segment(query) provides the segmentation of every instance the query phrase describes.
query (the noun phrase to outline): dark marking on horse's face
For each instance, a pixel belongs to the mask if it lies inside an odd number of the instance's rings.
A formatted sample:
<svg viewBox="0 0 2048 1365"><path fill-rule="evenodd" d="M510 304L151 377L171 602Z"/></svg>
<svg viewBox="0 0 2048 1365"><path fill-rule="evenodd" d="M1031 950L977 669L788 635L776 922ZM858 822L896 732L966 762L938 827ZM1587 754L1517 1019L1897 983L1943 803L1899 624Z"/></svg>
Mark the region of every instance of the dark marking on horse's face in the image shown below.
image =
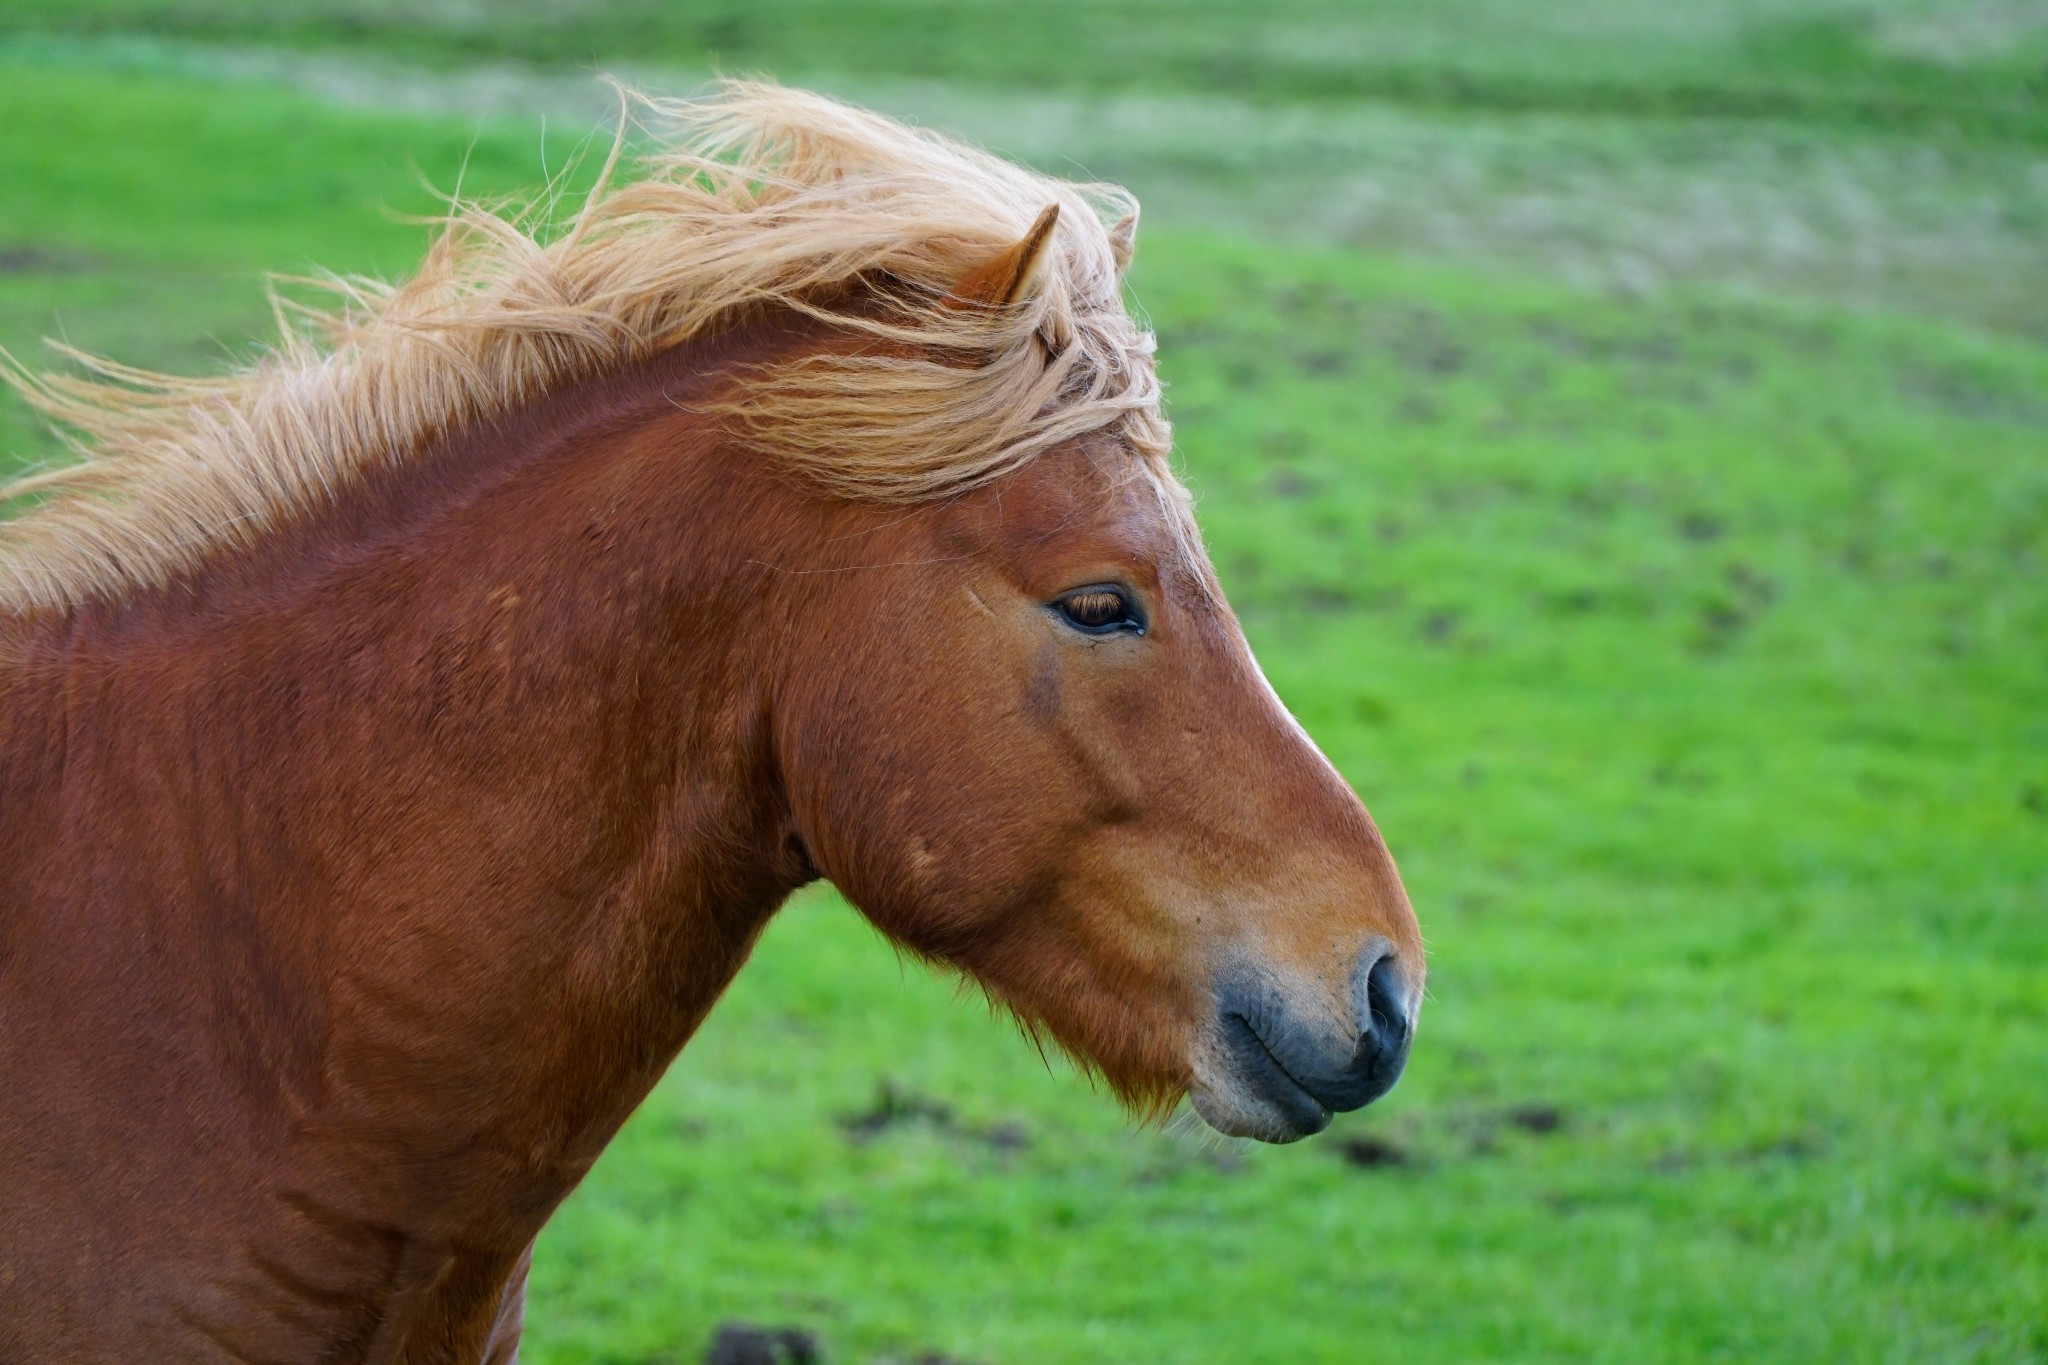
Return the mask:
<svg viewBox="0 0 2048 1365"><path fill-rule="evenodd" d="M899 943L955 964L1100 1070L1128 1100L1156 1109L1191 1091L1198 1111L1219 1130L1284 1142L1381 1093L1400 1072L1424 970L1418 928L1392 861L1364 808L1267 686L1218 587L1174 486L1102 437L1047 454L1010 477L917 514L835 505L813 541L844 557L792 581L805 586L779 738L795 817L817 866Z"/></svg>
<svg viewBox="0 0 2048 1365"><path fill-rule="evenodd" d="M1059 716L1061 701L1060 652L1056 643L1049 643L1040 650L1023 701L1023 714L1030 720L1041 725L1050 724Z"/></svg>

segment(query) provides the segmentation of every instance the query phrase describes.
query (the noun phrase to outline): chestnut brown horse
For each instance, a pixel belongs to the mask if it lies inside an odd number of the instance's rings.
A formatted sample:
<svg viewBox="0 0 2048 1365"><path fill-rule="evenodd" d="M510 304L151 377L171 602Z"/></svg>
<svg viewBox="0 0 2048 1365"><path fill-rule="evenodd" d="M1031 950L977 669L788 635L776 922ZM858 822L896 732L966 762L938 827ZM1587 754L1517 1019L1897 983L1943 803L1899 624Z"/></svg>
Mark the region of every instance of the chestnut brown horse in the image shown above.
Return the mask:
<svg viewBox="0 0 2048 1365"><path fill-rule="evenodd" d="M87 360L98 376L15 377L31 400L76 433L86 461L27 482L41 497L0 533L0 1350L4 1361L500 1361L514 1358L533 1239L710 1010L790 891L824 876L895 942L960 970L1150 1113L1183 1096L1221 1132L1290 1142L1386 1091L1403 1066L1424 976L1418 930L1391 859L1364 808L1268 688L1222 598L1170 470L1149 343L1121 302L1133 207L1113 188L1065 185L847 107L771 87L733 85L701 103L645 105L647 121L681 125L632 182L600 189L547 241L481 209L457 209L417 277L397 287L334 279L340 307L291 324L269 359L227 379L181 381Z"/></svg>

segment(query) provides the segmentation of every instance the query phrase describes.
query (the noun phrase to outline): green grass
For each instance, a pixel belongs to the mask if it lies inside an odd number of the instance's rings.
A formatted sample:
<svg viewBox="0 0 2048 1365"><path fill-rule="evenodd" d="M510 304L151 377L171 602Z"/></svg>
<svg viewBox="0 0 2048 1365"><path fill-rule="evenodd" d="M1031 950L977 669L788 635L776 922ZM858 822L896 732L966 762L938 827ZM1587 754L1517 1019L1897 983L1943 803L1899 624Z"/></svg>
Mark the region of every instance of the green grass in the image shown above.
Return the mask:
<svg viewBox="0 0 2048 1365"><path fill-rule="evenodd" d="M899 6L773 47L932 114L1038 110L1004 135L1048 164L1067 132L1167 207L1149 218L1133 288L1160 331L1172 412L1213 554L1274 683L1371 804L1401 861L1432 946L1432 996L1409 1075L1389 1099L1297 1148L1220 1146L1187 1127L1141 1132L944 979L904 964L829 893L807 894L778 921L732 993L540 1243L528 1357L544 1363L694 1361L721 1318L801 1322L842 1361L910 1359L929 1349L976 1361L2048 1361L2048 362L2037 301L1992 308L2040 227L2009 224L2010 255L1968 253L1970 204L2026 208L2027 137L1959 117L1908 145L1831 105L1767 134L1805 156L1928 155L1932 189L1887 171L1860 182L1882 212L1934 235L1929 258L1972 287L1844 292L1796 270L1775 288L1733 261L1632 285L1472 233L1448 243L1322 224L1278 240L1225 208L1229 187L1290 183L1257 155L1309 107L1432 147L1560 147L1543 165L1593 164L1566 199L1659 174L1686 128L1660 107L1573 113L1346 103L1253 44L1227 101L1143 104L1199 81L1167 62L1122 74L1119 114L1093 127L1037 46L962 58L959 20L907 26ZM422 234L385 211L431 208L418 178L498 192L538 180L543 154L531 120L391 116L208 73L198 48L117 58L110 38L0 57L0 342L21 353L44 331L179 369L216 366L261 329L260 268L403 270ZM693 58L676 11L597 6L554 26L532 5L491 26L459 10L28 5L6 22L73 29L159 22L208 42L346 43L359 76L380 51L453 65L479 53L548 60L585 41L646 60ZM1456 22L1390 8L1379 18L1446 62L1585 84L1686 76L1846 100L1864 68L1742 47L1734 5L1667 20L1641 5L1559 7L1592 38L1581 59L1513 26L1464 52ZM1232 129L1197 165L1162 166L1138 109L1227 110ZM1193 37L1103 6L1103 29L1213 51L1239 11L1180 6ZM1470 193L1469 165L1417 155L1398 184L1443 204ZM1581 244L1590 260L1653 249L1666 220L1637 217ZM0 447L39 457L55 450L15 404L0 406ZM2040 30L2024 27L1963 72L2023 62ZM1891 52L1910 14L1851 25ZM1370 1137L1406 1159L1355 1165L1344 1146ZM556 119L545 159L557 168L575 143ZM1022 94L990 94L979 60Z"/></svg>
<svg viewBox="0 0 2048 1365"><path fill-rule="evenodd" d="M371 50L444 63L511 59L570 64L615 60L837 73L1049 90L1140 86L1277 99L1391 97L1413 102L1499 110L1571 109L1651 115L1788 116L2048 139L2048 29L2035 6L2002 0L1855 0L1832 4L1707 0L1681 7L1615 0L1536 6L1513 0L1295 0L1272 6L1229 0L1042 0L1026 6L991 0L712 0L687 6L648 0L424 6L404 0L13 0L0 31L93 35L145 31L192 40Z"/></svg>

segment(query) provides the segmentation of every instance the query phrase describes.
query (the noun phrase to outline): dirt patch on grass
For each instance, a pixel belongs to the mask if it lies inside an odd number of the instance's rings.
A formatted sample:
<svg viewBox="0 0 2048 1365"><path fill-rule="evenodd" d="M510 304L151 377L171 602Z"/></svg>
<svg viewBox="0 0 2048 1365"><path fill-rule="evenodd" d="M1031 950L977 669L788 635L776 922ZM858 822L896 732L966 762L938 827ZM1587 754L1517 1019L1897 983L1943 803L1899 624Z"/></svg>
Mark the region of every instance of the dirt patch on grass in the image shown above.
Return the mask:
<svg viewBox="0 0 2048 1365"><path fill-rule="evenodd" d="M1508 1111L1504 1117L1505 1121L1509 1126L1532 1134L1547 1135L1559 1132L1564 1127L1565 1117L1561 1109L1553 1105L1539 1103L1516 1106Z"/></svg>
<svg viewBox="0 0 2048 1365"><path fill-rule="evenodd" d="M878 1082L875 1098L867 1108L840 1117L839 1127L853 1142L864 1145L899 1129L920 1127L975 1142L997 1153L1013 1153L1028 1149L1032 1140L1028 1129L1019 1121L1005 1120L985 1125L962 1123L951 1105L908 1088L888 1076Z"/></svg>
<svg viewBox="0 0 2048 1365"><path fill-rule="evenodd" d="M728 1322L719 1325L704 1359L704 1365L822 1365L825 1358L820 1340L812 1333L792 1327L763 1327L740 1322Z"/></svg>
<svg viewBox="0 0 2048 1365"><path fill-rule="evenodd" d="M1339 1149L1344 1161L1351 1166L1368 1169L1406 1166L1412 1163L1413 1158L1408 1150L1385 1137L1367 1134L1351 1137L1344 1140Z"/></svg>
<svg viewBox="0 0 2048 1365"><path fill-rule="evenodd" d="M0 276L56 275L77 273L99 264L92 258L79 252L32 243L0 244Z"/></svg>

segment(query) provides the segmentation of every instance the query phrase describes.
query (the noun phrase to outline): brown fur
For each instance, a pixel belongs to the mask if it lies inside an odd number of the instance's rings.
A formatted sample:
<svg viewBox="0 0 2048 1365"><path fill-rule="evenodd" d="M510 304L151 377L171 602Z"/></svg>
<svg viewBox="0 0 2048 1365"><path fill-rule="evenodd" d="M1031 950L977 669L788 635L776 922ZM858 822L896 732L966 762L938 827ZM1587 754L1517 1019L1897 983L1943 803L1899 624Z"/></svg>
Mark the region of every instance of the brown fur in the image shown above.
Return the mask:
<svg viewBox="0 0 2048 1365"><path fill-rule="evenodd" d="M0 1300L0 1360L466 1362L512 1358L532 1240L706 1015L790 890L824 874L896 941L958 967L1145 1107L1232 1084L1205 1051L1215 974L1235 960L1273 964L1306 1016L1355 1030L1344 982L1363 945L1388 943L1419 989L1421 945L1396 873L1366 813L1266 688L1201 556L1177 489L1112 427L1069 438L997 477L912 507L835 496L753 455L722 418L751 374L871 347L871 337L800 310L775 310L460 427L160 580L0 616ZM1150 613L1143 638L1082 638L1047 608L1064 591L1107 580L1126 584Z"/></svg>

